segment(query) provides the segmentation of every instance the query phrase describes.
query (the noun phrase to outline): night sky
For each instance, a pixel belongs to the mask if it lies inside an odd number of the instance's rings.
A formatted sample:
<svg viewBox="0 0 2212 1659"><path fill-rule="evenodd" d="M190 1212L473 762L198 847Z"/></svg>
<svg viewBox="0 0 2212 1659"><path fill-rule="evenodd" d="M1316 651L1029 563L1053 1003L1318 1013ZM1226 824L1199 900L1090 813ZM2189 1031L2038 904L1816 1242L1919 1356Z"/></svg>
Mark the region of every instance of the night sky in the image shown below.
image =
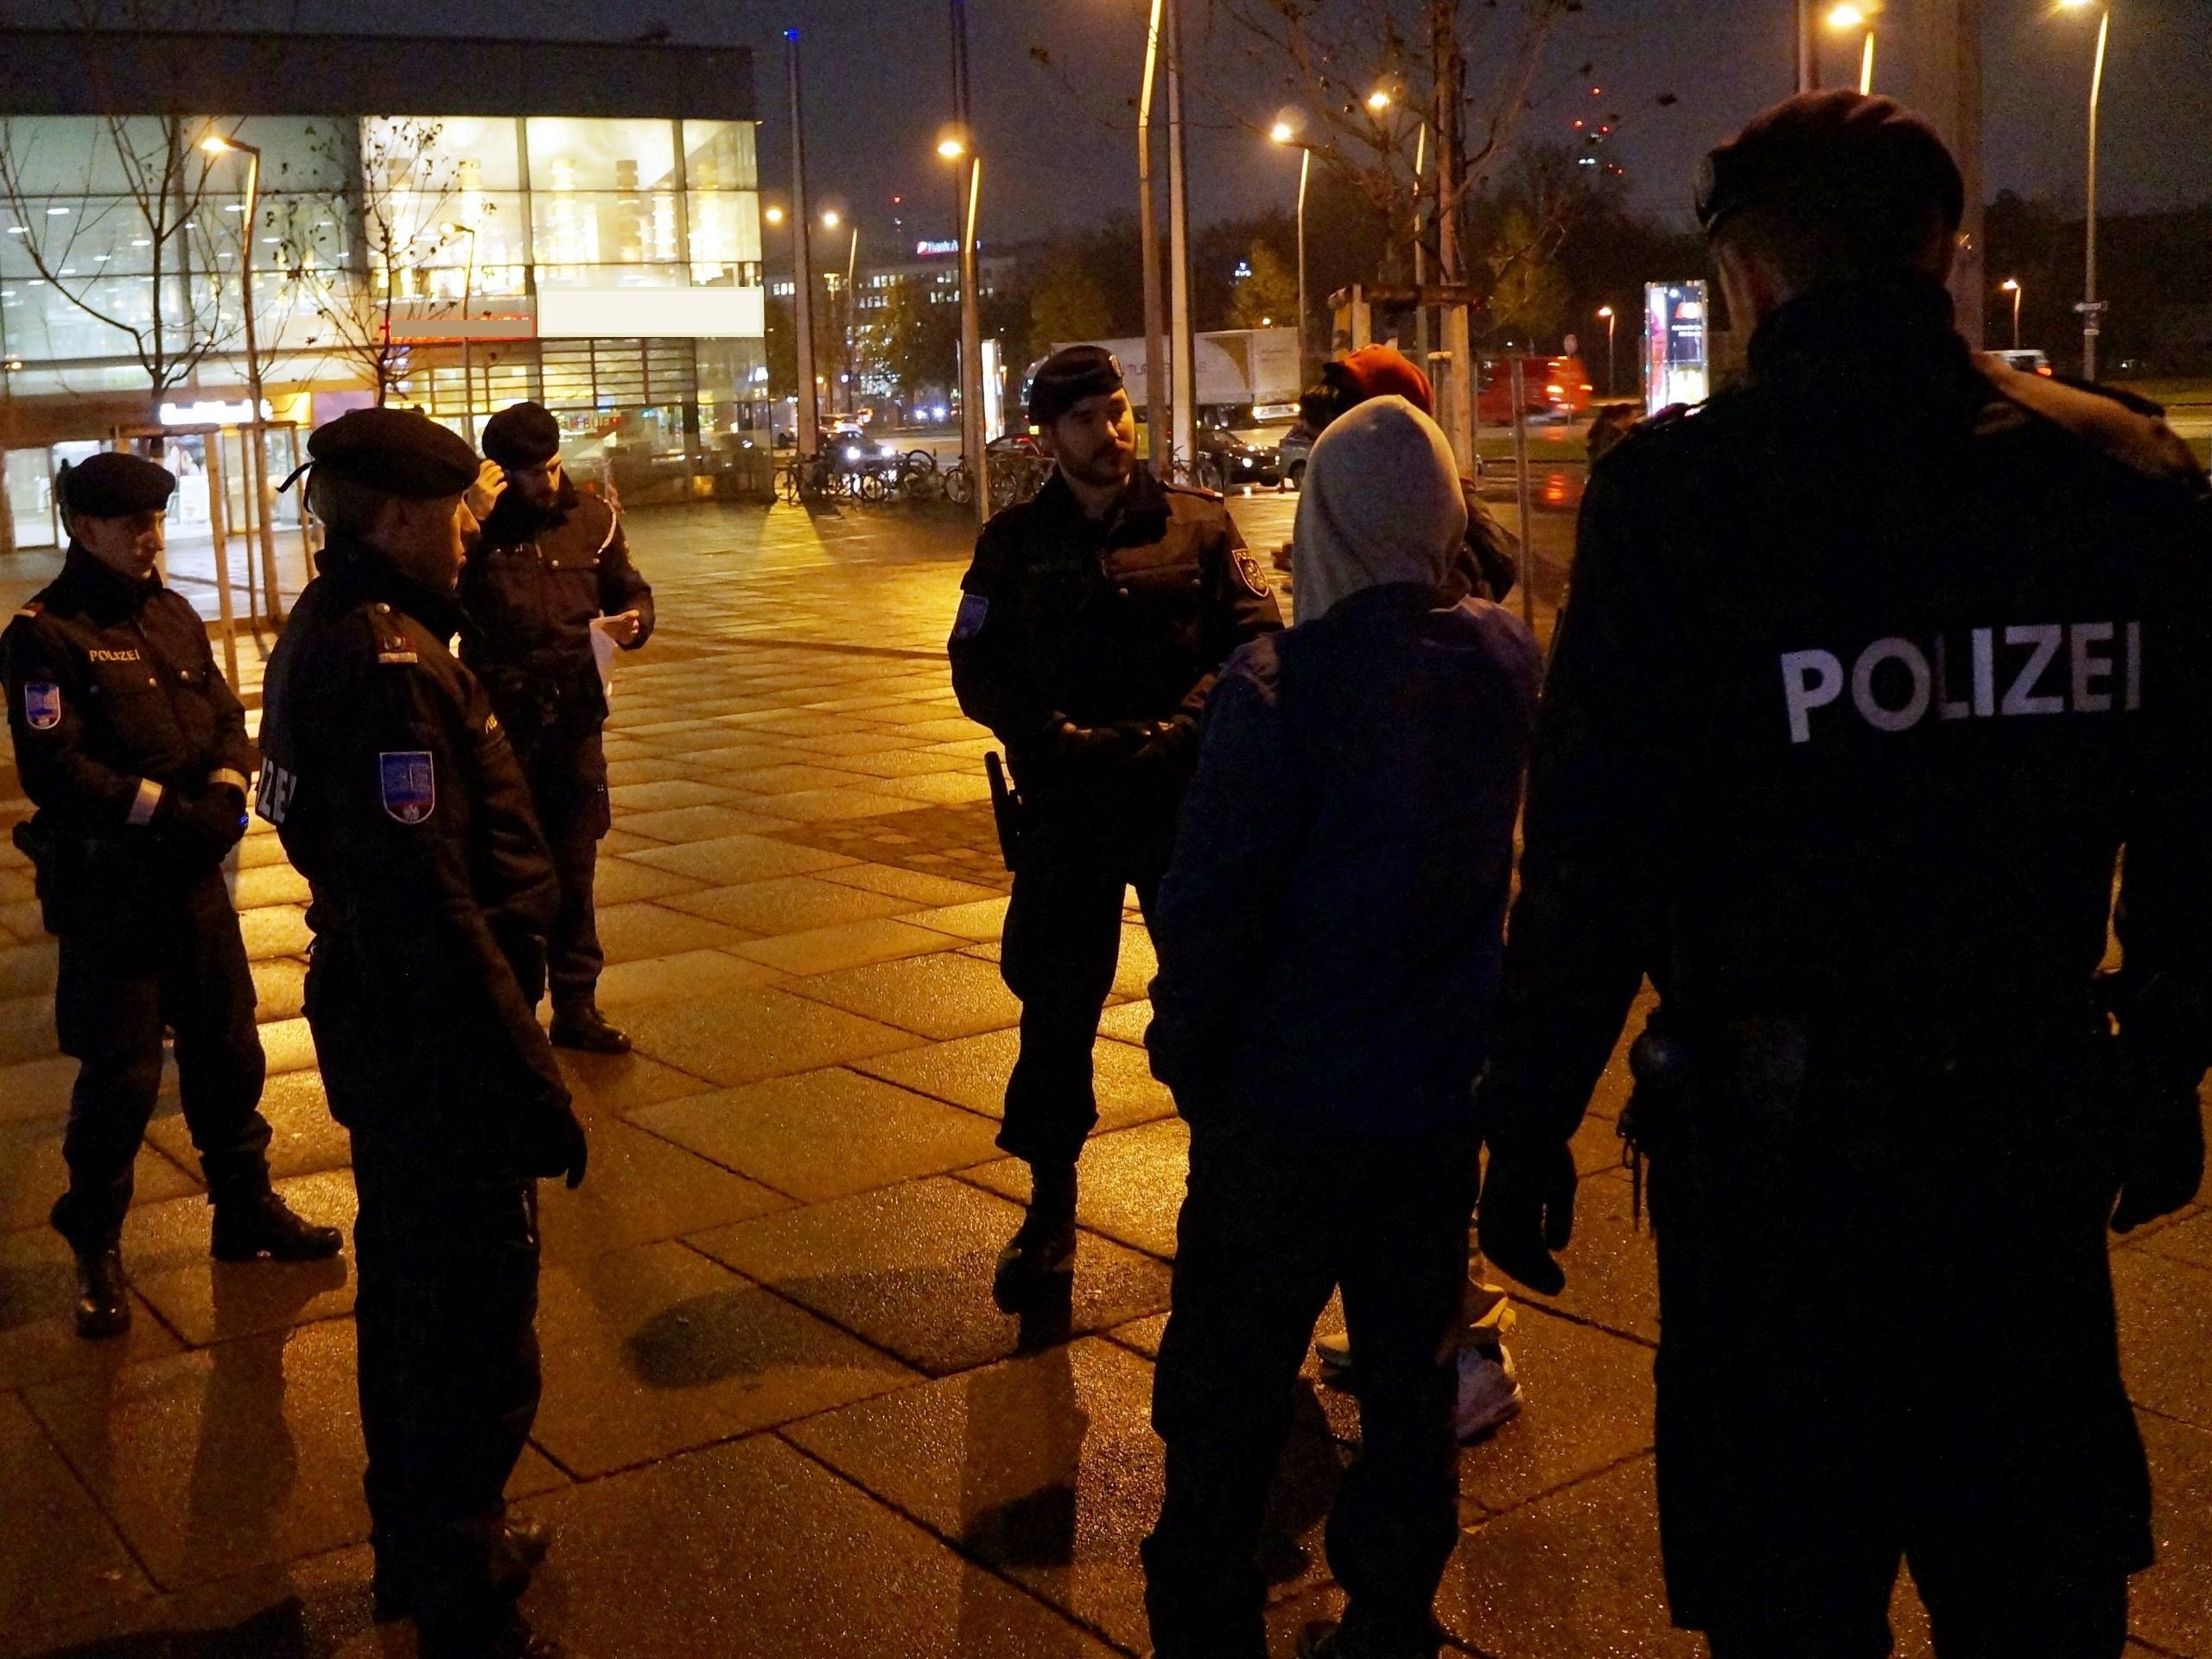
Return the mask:
<svg viewBox="0 0 2212 1659"><path fill-rule="evenodd" d="M817 200L861 214L864 245L892 236L893 196L906 195L901 239L951 233L951 171L932 152L950 111L948 11L943 0L538 0L525 7L459 0L377 0L372 26L396 33L618 37L665 24L674 40L752 44L764 117L763 184L779 194L787 184L781 29L795 22L805 40L810 186ZM1144 0L969 0L976 123L986 159L984 238L1003 240L1132 204L1135 172L1130 108L1141 62ZM1640 207L1686 218L1688 181L1701 152L1791 86L1790 0L1591 0L1553 46L1523 137L1560 137L1592 102L1575 68L1589 60L1606 111L1626 115L1618 151ZM2204 0L2118 0L2104 104L2103 207L2120 211L2212 200L2212 10ZM1986 0L1988 186L2078 204L2094 10L2059 13L2050 0ZM1215 17L1211 0L1184 0L1194 86L1191 104L1193 209L1200 222L1293 200L1296 169L1292 159L1236 124L1268 120L1286 101L1286 85L1253 60L1245 35ZM371 25L372 9L336 0L248 0L220 8L221 16L337 32ZM1878 57L1878 88L1911 100L1908 0L1892 0L1882 21L1886 58ZM67 0L19 0L9 9L25 22L65 20ZM1826 74L1830 85L1856 74L1850 44L1839 41Z"/></svg>

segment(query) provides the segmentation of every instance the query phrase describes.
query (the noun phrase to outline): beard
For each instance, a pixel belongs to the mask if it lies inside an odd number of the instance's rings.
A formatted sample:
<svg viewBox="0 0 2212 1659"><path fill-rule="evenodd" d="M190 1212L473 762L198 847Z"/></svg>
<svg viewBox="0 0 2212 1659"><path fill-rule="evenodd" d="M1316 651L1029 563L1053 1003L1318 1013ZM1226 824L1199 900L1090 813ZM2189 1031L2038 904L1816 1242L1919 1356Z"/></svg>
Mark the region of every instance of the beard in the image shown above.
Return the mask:
<svg viewBox="0 0 2212 1659"><path fill-rule="evenodd" d="M1109 488L1126 483L1135 469L1135 451L1110 444L1081 458L1062 458L1058 464L1078 481L1099 488Z"/></svg>

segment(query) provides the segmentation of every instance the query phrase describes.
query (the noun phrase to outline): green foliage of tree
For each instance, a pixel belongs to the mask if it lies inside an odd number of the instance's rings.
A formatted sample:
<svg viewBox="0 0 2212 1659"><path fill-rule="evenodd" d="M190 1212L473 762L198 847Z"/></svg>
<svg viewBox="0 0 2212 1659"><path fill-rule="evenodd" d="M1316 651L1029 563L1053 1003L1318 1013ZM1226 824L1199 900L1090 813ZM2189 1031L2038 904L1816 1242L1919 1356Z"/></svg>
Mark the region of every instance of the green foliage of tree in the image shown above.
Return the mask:
<svg viewBox="0 0 2212 1659"><path fill-rule="evenodd" d="M1096 276L1084 261L1057 250L1048 259L1032 289L1029 301L1030 344L1033 354L1041 354L1058 344L1113 337L1114 310Z"/></svg>
<svg viewBox="0 0 2212 1659"><path fill-rule="evenodd" d="M1234 283L1229 313L1229 326L1235 328L1254 328L1273 326L1295 326L1298 296L1295 267L1284 260L1267 240L1256 239L1251 243L1244 261L1251 274Z"/></svg>

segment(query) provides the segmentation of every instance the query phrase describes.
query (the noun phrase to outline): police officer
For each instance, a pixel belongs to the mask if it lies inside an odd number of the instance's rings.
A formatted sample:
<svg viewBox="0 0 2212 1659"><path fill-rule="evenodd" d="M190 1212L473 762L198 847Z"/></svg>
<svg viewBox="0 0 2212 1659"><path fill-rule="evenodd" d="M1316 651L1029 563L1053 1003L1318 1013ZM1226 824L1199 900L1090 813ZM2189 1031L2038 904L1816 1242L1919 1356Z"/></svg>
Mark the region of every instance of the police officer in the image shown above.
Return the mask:
<svg viewBox="0 0 2212 1659"><path fill-rule="evenodd" d="M1898 1562L1909 1562L1942 1654L2112 1659L2126 1641L2126 1576L2150 1562L2146 1465L2119 1371L2106 1239L2190 1202L2202 1175L2198 1084L2212 1051L2211 531L2202 471L2151 410L2118 394L2021 375L1968 353L1944 288L1962 208L1961 177L1935 132L1889 100L1830 91L1777 105L1711 156L1698 200L1733 318L1750 332L1748 374L1697 410L1643 424L1593 467L1542 718L1505 975L1506 1021L1481 1095L1490 1156L1478 1231L1491 1262L1538 1289L1557 1290L1576 1185L1569 1141L1645 975L1662 1010L1637 1044L1629 1130L1649 1156L1661 1300L1657 1433L1660 1527L1673 1612L1719 1656L1882 1656ZM2094 986L2111 916L2125 957L2116 983Z"/></svg>
<svg viewBox="0 0 2212 1659"><path fill-rule="evenodd" d="M1148 912L1172 845L1176 805L1194 760L1198 717L1222 664L1240 642L1281 626L1275 603L1217 495L1162 483L1135 462L1134 416L1117 361L1103 349L1083 345L1054 353L1035 375L1027 412L1057 469L1034 499L994 517L980 537L948 648L962 709L1003 741L1023 804L1023 829L1003 938L1002 976L1022 1004L1020 1053L1007 1086L1000 1147L1032 1166L1029 1214L999 1260L995 1290L1009 1305L1072 1265L1077 1159L1096 1116L1090 1054L1117 961L1123 893L1132 885Z"/></svg>
<svg viewBox="0 0 2212 1659"><path fill-rule="evenodd" d="M20 777L38 812L16 836L33 858L45 925L60 940L55 1022L61 1049L80 1061L63 1149L70 1180L51 1217L76 1255L78 1332L90 1338L124 1331L131 1319L119 1256L119 1232L132 1195L134 1162L159 1092L165 1026L174 1030L181 1103L214 1208L213 1252L219 1261L327 1259L341 1247L337 1230L305 1224L272 1192L265 1155L271 1128L257 1110L265 1065L254 1020L256 994L220 864L244 833L247 779L254 761L241 706L214 663L200 618L157 574L173 475L157 464L126 453L102 453L66 473L60 486L72 537L60 576L21 609L1 638L10 721Z"/></svg>
<svg viewBox="0 0 2212 1659"><path fill-rule="evenodd" d="M512 1605L545 1540L505 1522L503 1492L534 1417L540 1386L534 1322L539 1249L534 1181L543 1176L582 1179L588 1148L552 1052L533 1014L559 892L518 765L481 686L446 646L462 620L454 593L477 460L465 442L413 410L353 410L313 434L308 497L328 541L267 668L263 764L256 804L313 888L307 1006L333 1114L351 1133L356 1185L359 1378L379 1616L414 1615L428 1655L553 1652L529 1633Z"/></svg>
<svg viewBox="0 0 2212 1659"><path fill-rule="evenodd" d="M473 626L463 635L461 658L483 683L524 770L560 879L561 904L549 940L554 1043L601 1052L626 1052L629 1041L595 1007L595 987L604 961L595 930L594 883L598 842L611 826L601 730L608 709L591 639L595 626L624 649L639 649L655 624L652 590L632 563L620 521L606 501L575 491L559 460L560 428L551 414L533 402L502 409L486 423L481 438L488 465L471 507L483 509L482 534L464 569L460 597Z"/></svg>

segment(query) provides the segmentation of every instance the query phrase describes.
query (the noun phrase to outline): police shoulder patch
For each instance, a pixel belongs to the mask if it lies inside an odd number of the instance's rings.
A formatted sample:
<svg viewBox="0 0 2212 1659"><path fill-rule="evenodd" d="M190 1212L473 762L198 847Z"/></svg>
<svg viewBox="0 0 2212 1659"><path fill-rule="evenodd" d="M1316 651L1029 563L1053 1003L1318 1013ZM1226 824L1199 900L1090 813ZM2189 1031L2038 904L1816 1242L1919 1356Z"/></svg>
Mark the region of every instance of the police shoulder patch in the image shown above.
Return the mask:
<svg viewBox="0 0 2212 1659"><path fill-rule="evenodd" d="M968 593L963 594L956 616L951 639L956 641L971 638L981 632L988 618L989 600L981 594Z"/></svg>
<svg viewBox="0 0 2212 1659"><path fill-rule="evenodd" d="M432 817L435 804L435 764L431 752L382 752L379 755L379 779L383 805L388 816L404 824L415 825Z"/></svg>
<svg viewBox="0 0 2212 1659"><path fill-rule="evenodd" d="M49 681L29 681L23 686L24 714L28 724L33 730L44 731L54 729L61 722L62 703L60 688L56 683Z"/></svg>
<svg viewBox="0 0 2212 1659"><path fill-rule="evenodd" d="M1238 585L1251 597L1264 598L1268 596L1269 590L1257 562L1246 550L1239 549L1233 553L1231 563Z"/></svg>

